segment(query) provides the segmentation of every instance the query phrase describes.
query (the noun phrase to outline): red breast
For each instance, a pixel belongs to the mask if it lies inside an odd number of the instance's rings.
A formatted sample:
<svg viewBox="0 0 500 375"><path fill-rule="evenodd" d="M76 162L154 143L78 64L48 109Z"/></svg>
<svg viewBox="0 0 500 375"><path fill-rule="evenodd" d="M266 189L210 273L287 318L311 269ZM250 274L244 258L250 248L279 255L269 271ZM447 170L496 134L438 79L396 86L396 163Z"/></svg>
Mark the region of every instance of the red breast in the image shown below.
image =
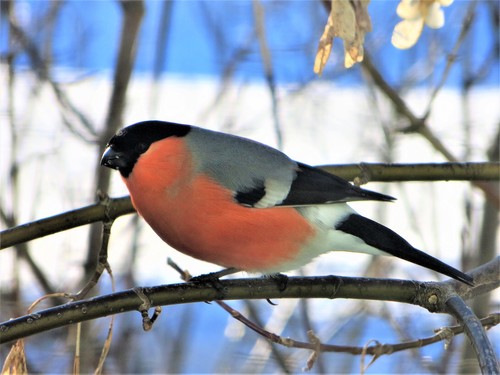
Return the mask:
<svg viewBox="0 0 500 375"><path fill-rule="evenodd" d="M306 242L315 234L315 229L292 207L250 208L242 206L234 202L231 191L218 184L208 176L194 173L195 169L188 150L181 138L171 137L152 144L149 150L139 158L130 176L124 180L130 192L134 206L160 237L173 247L191 256L226 267L236 267L243 270L256 271L273 268L294 258Z"/></svg>

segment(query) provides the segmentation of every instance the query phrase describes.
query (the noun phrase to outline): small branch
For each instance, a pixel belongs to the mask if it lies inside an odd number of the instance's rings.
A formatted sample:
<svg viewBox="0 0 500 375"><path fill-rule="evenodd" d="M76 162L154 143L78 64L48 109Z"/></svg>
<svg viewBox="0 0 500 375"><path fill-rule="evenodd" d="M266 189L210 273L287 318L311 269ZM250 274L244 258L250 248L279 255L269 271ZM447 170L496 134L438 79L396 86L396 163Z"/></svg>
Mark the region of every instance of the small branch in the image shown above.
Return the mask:
<svg viewBox="0 0 500 375"><path fill-rule="evenodd" d="M451 52L448 54L447 61L444 71L439 82L434 89L430 97L426 112L423 118L426 119L428 118L431 112L434 101L440 91L443 87L447 80L449 75L458 55L459 51L471 28L475 15L475 10L477 3L476 1L472 1L469 6L467 13L464 19L460 33L453 47Z"/></svg>
<svg viewBox="0 0 500 375"><path fill-rule="evenodd" d="M421 134L428 142L450 162L460 162L445 146L438 137L434 135L427 125L426 118L424 117L420 118L415 115L407 105L396 90L388 83L374 64L368 54L366 54L362 64L363 69L368 73L374 83L393 104L396 111L407 119L410 125L403 131L408 132L413 132Z"/></svg>
<svg viewBox="0 0 500 375"><path fill-rule="evenodd" d="M80 300L84 298L88 293L98 282L104 271L106 269L113 281L113 276L111 268L108 262L108 246L111 233L111 229L115 219L105 220L102 224L103 230L102 241L97 264L93 274L89 281L86 284L78 293L74 294L69 294L66 296L73 299L71 300ZM114 292L114 286L113 289Z"/></svg>
<svg viewBox="0 0 500 375"><path fill-rule="evenodd" d="M412 128L417 128L421 127L424 121L413 114L413 113L399 94L384 78L379 70L375 66L371 60L370 56L366 53L365 54L364 59L361 65L364 71L366 71L375 85L393 104L396 111L400 114L407 118Z"/></svg>
<svg viewBox="0 0 500 375"><path fill-rule="evenodd" d="M15 18L12 15L9 19L10 30L15 38L23 47L30 59L34 70L37 74L40 81L46 81L51 87L56 97L64 123L70 131L78 136L86 142L93 142L97 134L90 120L71 102L66 94L59 84L54 81L50 76L49 68L41 56L35 43L20 26ZM84 129L78 129L79 124Z"/></svg>
<svg viewBox="0 0 500 375"><path fill-rule="evenodd" d="M307 349L322 352L346 353L355 355L359 355L363 354L380 356L389 354L414 348L419 348L430 345L443 340L450 340L455 336L464 332L464 328L462 325L450 327L445 327L435 330L436 334L432 336L420 339L405 342L390 344L377 344L363 347L355 346L335 345L312 342L304 342L282 337L266 330L248 319L239 312L228 305L221 301L215 301L234 318L239 321L271 342L288 347ZM480 325L489 328L499 325L500 319L500 314L496 313L480 320Z"/></svg>

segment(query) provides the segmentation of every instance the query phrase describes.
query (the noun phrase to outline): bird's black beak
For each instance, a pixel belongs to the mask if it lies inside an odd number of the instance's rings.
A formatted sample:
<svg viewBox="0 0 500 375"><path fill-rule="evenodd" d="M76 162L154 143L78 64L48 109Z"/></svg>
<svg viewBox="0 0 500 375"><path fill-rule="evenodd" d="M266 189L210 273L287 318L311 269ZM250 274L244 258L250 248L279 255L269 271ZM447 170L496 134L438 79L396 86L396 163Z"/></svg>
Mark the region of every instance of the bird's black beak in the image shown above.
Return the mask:
<svg viewBox="0 0 500 375"><path fill-rule="evenodd" d="M121 168L127 168L127 160L124 154L120 152L114 150L112 147L108 146L105 150L102 156L100 164L103 166L118 170Z"/></svg>

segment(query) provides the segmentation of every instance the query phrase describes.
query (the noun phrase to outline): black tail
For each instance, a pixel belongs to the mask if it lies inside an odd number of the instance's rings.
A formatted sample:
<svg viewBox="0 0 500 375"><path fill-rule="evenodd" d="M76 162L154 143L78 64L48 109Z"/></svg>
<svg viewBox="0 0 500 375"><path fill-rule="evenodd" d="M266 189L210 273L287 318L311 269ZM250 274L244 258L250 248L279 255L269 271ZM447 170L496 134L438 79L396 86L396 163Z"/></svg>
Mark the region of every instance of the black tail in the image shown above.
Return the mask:
<svg viewBox="0 0 500 375"><path fill-rule="evenodd" d="M472 277L415 248L396 233L388 228L374 221L357 214L351 214L344 220L337 225L336 229L360 238L367 244L389 254L443 274L472 286L474 285Z"/></svg>

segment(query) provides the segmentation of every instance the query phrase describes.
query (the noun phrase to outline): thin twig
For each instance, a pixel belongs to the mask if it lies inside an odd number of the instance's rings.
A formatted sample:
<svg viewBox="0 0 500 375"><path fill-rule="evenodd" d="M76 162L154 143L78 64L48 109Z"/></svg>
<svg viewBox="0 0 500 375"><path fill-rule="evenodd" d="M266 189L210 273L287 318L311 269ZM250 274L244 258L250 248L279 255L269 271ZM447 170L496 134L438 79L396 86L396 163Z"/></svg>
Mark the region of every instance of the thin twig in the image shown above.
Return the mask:
<svg viewBox="0 0 500 375"><path fill-rule="evenodd" d="M318 167L352 182L357 177L366 182L391 182L414 181L500 181L500 163L496 162L468 162L466 163L393 163L389 164L385 163L367 163L336 165L322 165Z"/></svg>
<svg viewBox="0 0 500 375"><path fill-rule="evenodd" d="M446 65L439 82L434 89L430 96L427 108L423 117L424 120L428 119L432 109L432 105L435 99L440 91L444 85L455 62L459 51L471 28L475 15L475 9L478 1L471 1L465 17L462 26L460 33L451 51L448 55Z"/></svg>
<svg viewBox="0 0 500 375"><path fill-rule="evenodd" d="M32 63L34 71L38 74L38 78L42 81L46 81L52 89L56 97L62 115L63 121L70 131L75 134L81 139L87 142L93 142L96 136L96 132L91 122L70 100L62 88L51 78L48 66L41 56L36 45L18 23L13 15L9 19L10 28L14 36L24 48ZM81 125L83 129L78 129L77 124Z"/></svg>
<svg viewBox="0 0 500 375"><path fill-rule="evenodd" d="M108 262L108 246L111 233L111 229L115 219L110 219L102 223L103 227L102 236L102 241L99 253L97 265L92 276L85 285L78 293L74 294L69 294L66 296L75 300L80 300L84 298L88 293L98 282L105 269L110 276L113 282L113 292L114 290L114 280L111 268Z"/></svg>
<svg viewBox="0 0 500 375"><path fill-rule="evenodd" d="M271 98L273 120L278 150L283 148L283 133L279 113L279 103L277 98L275 77L272 63L271 52L267 42L265 27L265 15L263 6L259 0L253 0L252 2L256 33L259 44L261 57L264 70L264 74Z"/></svg>

